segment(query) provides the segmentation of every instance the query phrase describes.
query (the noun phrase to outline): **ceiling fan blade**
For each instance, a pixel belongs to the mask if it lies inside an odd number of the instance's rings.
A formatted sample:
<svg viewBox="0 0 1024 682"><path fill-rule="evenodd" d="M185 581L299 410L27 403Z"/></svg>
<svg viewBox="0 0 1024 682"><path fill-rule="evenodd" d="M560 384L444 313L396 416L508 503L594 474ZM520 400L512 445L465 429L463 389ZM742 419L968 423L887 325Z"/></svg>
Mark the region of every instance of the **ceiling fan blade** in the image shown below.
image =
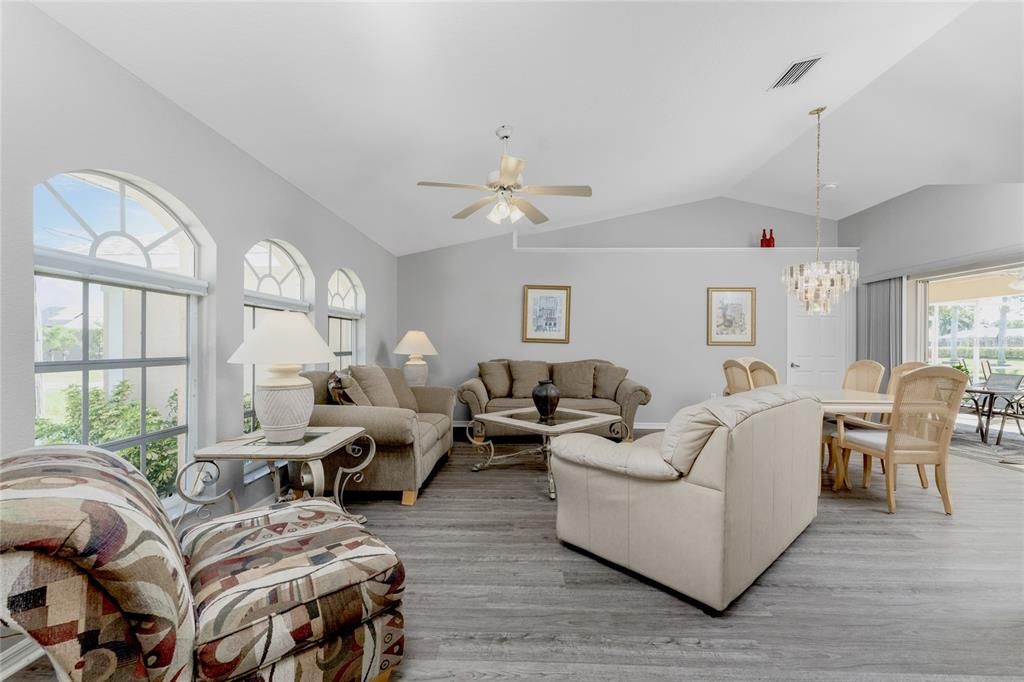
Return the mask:
<svg viewBox="0 0 1024 682"><path fill-rule="evenodd" d="M592 197L592 190L590 186L584 185L535 185L521 188L519 191L537 195L546 195L569 196L588 197Z"/></svg>
<svg viewBox="0 0 1024 682"><path fill-rule="evenodd" d="M483 198L471 204L452 216L454 219L462 219L466 218L497 199L496 195L492 195Z"/></svg>
<svg viewBox="0 0 1024 682"><path fill-rule="evenodd" d="M457 188L470 189L489 192L494 190L486 185L474 184L453 183L426 181L418 181L417 186L432 187Z"/></svg>
<svg viewBox="0 0 1024 682"><path fill-rule="evenodd" d="M525 216L534 224L541 224L549 219L531 203L525 199L516 197L511 199L511 203L522 211Z"/></svg>
<svg viewBox="0 0 1024 682"><path fill-rule="evenodd" d="M508 187L515 185L525 166L525 160L507 155L503 155L501 159L499 179L499 184L503 186Z"/></svg>

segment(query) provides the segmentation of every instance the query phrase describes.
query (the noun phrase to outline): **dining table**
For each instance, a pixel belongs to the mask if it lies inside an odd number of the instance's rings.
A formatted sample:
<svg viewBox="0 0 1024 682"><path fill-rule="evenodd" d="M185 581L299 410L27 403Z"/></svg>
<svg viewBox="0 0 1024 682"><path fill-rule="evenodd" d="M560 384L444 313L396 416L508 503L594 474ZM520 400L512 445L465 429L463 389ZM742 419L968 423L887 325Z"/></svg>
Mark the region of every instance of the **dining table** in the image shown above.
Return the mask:
<svg viewBox="0 0 1024 682"><path fill-rule="evenodd" d="M819 400L826 415L832 417L839 415L856 415L889 414L893 411L894 396L889 394L830 387L795 386L801 391L812 394ZM837 453L832 453L836 471L832 490L851 487L847 475L843 460Z"/></svg>

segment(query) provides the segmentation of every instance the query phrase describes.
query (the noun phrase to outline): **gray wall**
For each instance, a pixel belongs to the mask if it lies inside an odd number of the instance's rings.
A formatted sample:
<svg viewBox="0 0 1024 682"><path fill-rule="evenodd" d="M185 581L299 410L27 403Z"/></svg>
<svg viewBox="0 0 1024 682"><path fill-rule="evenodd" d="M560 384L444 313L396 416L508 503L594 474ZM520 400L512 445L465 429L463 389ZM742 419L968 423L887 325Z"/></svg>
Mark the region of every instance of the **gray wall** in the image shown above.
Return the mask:
<svg viewBox="0 0 1024 682"><path fill-rule="evenodd" d="M990 185L938 185L919 188L839 221L839 245L858 246L862 278L866 281L901 275L918 275L956 268L1000 264L1024 258L1024 184L994 184Z"/></svg>
<svg viewBox="0 0 1024 682"><path fill-rule="evenodd" d="M788 244L798 234L802 245L813 245L813 217L754 206L730 199L715 199L533 237L520 237L520 247L550 240L571 250L514 251L509 235L399 258L399 331L425 329L440 353L429 359L432 384L457 385L476 373L476 362L496 357L560 360L600 357L629 368L631 377L649 386L655 394L651 404L639 410L638 423L656 424L665 422L681 407L722 391L721 361L732 356L755 354L782 368L786 358L786 300L779 280L784 265L813 258L813 249L763 251L742 249L649 249L655 246L698 244L705 247L747 245L769 214ZM710 347L706 345L706 290L708 286L757 287L757 347ZM521 343L522 286L526 284L572 285L571 344ZM624 247L614 251L588 251L572 247L611 246ZM833 245L836 225L827 220L822 227ZM634 245L651 250L629 251ZM459 418L467 417L461 405Z"/></svg>
<svg viewBox="0 0 1024 682"><path fill-rule="evenodd" d="M242 367L225 362L242 340L242 255L261 238L281 238L301 250L315 276L315 324L326 337L326 282L335 269L347 265L359 275L367 290L367 352L369 362L387 364L395 358L388 353L396 342L396 258L348 224L29 4L3 3L2 124L2 292L0 299L0 447L5 452L32 445L34 416L32 190L35 184L64 171L92 168L127 173L144 178L172 196L172 202L187 207L205 241L200 254L201 275L211 282L211 294L201 301L202 339L194 367L200 376L199 439L202 445L241 431ZM238 482L238 467L232 467L230 481Z"/></svg>

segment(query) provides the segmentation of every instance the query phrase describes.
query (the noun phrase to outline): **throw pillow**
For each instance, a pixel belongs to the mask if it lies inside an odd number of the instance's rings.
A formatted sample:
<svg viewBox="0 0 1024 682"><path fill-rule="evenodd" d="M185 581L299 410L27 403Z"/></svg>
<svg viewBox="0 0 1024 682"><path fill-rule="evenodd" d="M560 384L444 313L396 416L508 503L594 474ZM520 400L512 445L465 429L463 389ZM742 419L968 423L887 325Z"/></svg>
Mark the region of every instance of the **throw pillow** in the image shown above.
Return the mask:
<svg viewBox="0 0 1024 682"><path fill-rule="evenodd" d="M528 398L532 396L532 391L541 379L550 379L548 363L543 361L509 361L509 367L513 382L512 387L512 398Z"/></svg>
<svg viewBox="0 0 1024 682"><path fill-rule="evenodd" d="M578 361L574 362L556 363L552 365L552 379L564 398L589 398L593 396L595 380L595 363L588 361Z"/></svg>
<svg viewBox="0 0 1024 682"><path fill-rule="evenodd" d="M614 400L616 396L617 389L628 373L628 369L611 365L597 365L595 370L594 391L594 397L599 398Z"/></svg>
<svg viewBox="0 0 1024 682"><path fill-rule="evenodd" d="M486 387L489 398L504 398L510 395L512 387L512 378L508 361L490 361L478 363L479 375Z"/></svg>
<svg viewBox="0 0 1024 682"><path fill-rule="evenodd" d="M373 406L382 407L399 407L399 402L384 371L378 366L354 366L349 369L351 374Z"/></svg>
<svg viewBox="0 0 1024 682"><path fill-rule="evenodd" d="M382 368L397 399L400 407L418 412L419 408L418 403L414 394L408 384L403 371L401 368Z"/></svg>
<svg viewBox="0 0 1024 682"><path fill-rule="evenodd" d="M349 374L340 374L334 371L328 381L328 389L332 397L337 404L346 405L373 406L372 404L356 381Z"/></svg>

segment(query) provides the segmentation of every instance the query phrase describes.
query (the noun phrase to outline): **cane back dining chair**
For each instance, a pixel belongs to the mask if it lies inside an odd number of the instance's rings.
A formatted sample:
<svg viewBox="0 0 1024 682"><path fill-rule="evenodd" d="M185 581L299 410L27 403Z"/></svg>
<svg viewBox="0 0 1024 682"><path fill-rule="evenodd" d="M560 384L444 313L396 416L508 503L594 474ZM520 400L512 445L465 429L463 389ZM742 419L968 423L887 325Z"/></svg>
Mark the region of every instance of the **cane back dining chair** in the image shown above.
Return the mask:
<svg viewBox="0 0 1024 682"><path fill-rule="evenodd" d="M749 365L753 358L743 357L744 358L727 359L722 366L726 381L726 385L723 393L728 396L753 389L753 382L750 374Z"/></svg>
<svg viewBox="0 0 1024 682"><path fill-rule="evenodd" d="M879 390L885 371L884 365L872 360L858 360L848 366L845 372L842 386L843 390L854 390L875 393ZM827 448L829 457L826 469L830 471L836 470L835 491L844 484L843 472L836 468L839 463L839 454L834 442L835 430L834 425L825 424L822 433L822 447L821 458L823 464ZM867 420L870 415L864 414L857 414L860 419Z"/></svg>
<svg viewBox="0 0 1024 682"><path fill-rule="evenodd" d="M778 372L773 366L766 362L761 360L752 360L748 367L752 385L753 388L758 388L763 386L776 385L780 383Z"/></svg>
<svg viewBox="0 0 1024 682"><path fill-rule="evenodd" d="M845 450L855 450L880 459L885 463L886 496L889 513L895 513L895 476L897 464L908 463L934 466L936 485L940 493L946 515L953 513L947 484L948 450L960 403L967 384L966 374L952 368L930 366L910 371L899 379L889 423L885 424L871 422L846 415L837 415L837 440L839 447ZM849 426L861 427L852 430Z"/></svg>

